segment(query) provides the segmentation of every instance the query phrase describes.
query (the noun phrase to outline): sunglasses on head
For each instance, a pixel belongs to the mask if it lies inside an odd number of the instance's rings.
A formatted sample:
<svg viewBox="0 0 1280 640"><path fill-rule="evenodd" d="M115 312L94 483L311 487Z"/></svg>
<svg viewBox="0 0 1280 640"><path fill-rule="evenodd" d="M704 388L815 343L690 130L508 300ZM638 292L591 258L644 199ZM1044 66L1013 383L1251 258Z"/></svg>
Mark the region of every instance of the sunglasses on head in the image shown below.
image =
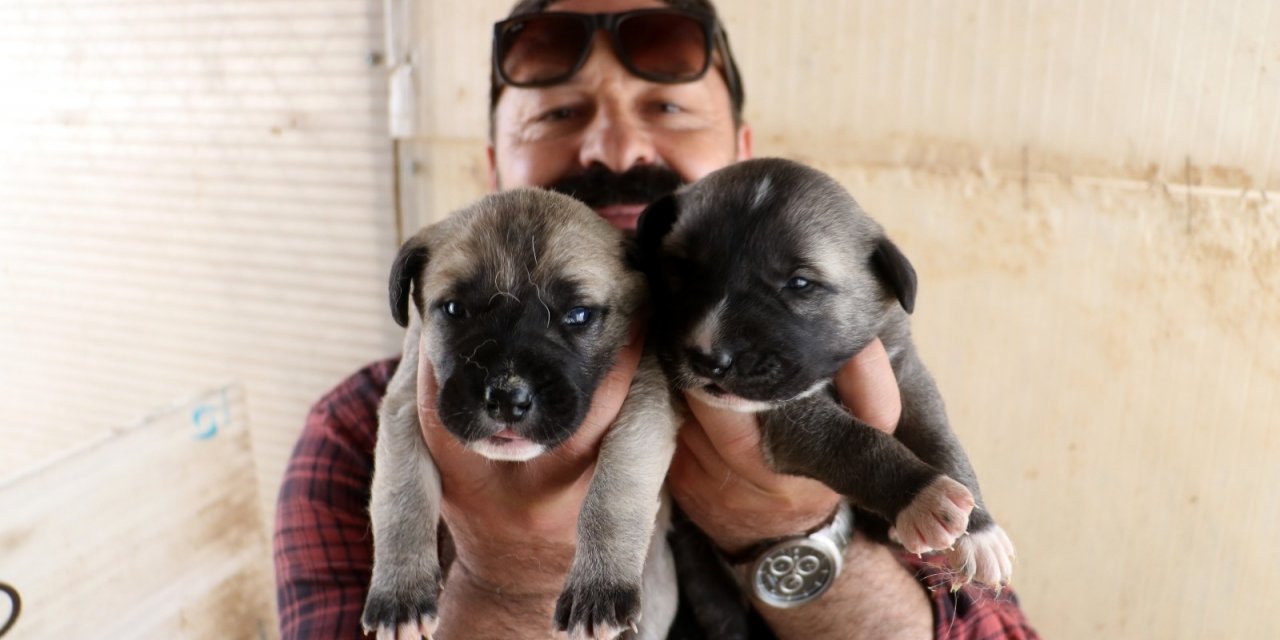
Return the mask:
<svg viewBox="0 0 1280 640"><path fill-rule="evenodd" d="M590 55L596 30L607 31L619 59L632 74L650 81L662 83L684 83L700 79L711 65L713 45L722 34L713 15L659 8L610 13L547 12L515 17L496 23L494 27L494 71L502 83L517 87L543 87L566 82L578 72Z"/></svg>

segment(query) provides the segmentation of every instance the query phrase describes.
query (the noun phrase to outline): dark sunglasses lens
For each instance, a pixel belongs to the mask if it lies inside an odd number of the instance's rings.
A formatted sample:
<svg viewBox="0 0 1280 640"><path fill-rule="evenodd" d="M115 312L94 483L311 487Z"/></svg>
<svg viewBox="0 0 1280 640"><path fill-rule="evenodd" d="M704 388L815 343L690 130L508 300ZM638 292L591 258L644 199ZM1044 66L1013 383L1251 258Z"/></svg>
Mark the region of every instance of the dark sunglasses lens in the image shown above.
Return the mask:
<svg viewBox="0 0 1280 640"><path fill-rule="evenodd" d="M693 17L679 14L654 13L630 16L623 20L617 27L619 41L625 56L631 63L635 71L658 80L679 82L695 80L707 69L709 50L706 31L701 23Z"/></svg>
<svg viewBox="0 0 1280 640"><path fill-rule="evenodd" d="M517 85L533 85L557 82L566 79L572 72L589 41L591 34L583 22L572 17L549 14L533 16L512 22L501 32L499 46L501 71L508 81Z"/></svg>

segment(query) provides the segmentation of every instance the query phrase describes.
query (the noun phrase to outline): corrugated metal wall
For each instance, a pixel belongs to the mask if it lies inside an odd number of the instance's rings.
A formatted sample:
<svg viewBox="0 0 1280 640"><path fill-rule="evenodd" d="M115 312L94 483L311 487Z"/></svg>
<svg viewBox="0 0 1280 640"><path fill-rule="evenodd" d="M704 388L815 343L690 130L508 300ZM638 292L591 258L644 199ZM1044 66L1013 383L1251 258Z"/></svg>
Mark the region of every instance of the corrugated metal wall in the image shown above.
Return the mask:
<svg viewBox="0 0 1280 640"><path fill-rule="evenodd" d="M369 63L369 54L382 48L382 3L378 0L9 0L0 5L0 254L0 477L114 427L134 423L159 407L235 379L244 384L265 506L271 507L286 458L311 402L357 365L398 351L398 334L385 308L385 275L396 245L391 148L386 132L386 71Z"/></svg>
<svg viewBox="0 0 1280 640"><path fill-rule="evenodd" d="M1270 574L1280 562L1280 437L1274 426L1280 403L1280 7L1275 1L933 0L720 1L747 84L747 120L755 126L758 155L783 155L812 162L833 173L888 227L921 273L915 334L983 481L984 496L1020 547L1015 584L1034 623L1049 638L1254 638L1273 631L1268 605L1280 592ZM417 137L407 151L420 220L434 220L483 192L488 43L481 35L510 7L506 0L487 0L462 7L421 2L416 22L422 93Z"/></svg>

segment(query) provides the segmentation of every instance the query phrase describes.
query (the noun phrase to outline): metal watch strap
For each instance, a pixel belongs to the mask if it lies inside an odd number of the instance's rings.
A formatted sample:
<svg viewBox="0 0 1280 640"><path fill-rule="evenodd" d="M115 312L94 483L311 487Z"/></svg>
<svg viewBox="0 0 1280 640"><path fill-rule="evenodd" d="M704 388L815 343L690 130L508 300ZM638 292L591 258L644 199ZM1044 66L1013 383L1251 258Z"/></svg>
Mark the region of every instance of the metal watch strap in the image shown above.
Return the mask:
<svg viewBox="0 0 1280 640"><path fill-rule="evenodd" d="M845 551L853 532L853 514L847 503L841 502L834 515L828 523L810 533L757 545L728 560L740 569L742 564L750 563L745 576L745 585L760 602L776 608L791 608L813 601L829 589L842 570ZM741 570L733 572L741 578Z"/></svg>

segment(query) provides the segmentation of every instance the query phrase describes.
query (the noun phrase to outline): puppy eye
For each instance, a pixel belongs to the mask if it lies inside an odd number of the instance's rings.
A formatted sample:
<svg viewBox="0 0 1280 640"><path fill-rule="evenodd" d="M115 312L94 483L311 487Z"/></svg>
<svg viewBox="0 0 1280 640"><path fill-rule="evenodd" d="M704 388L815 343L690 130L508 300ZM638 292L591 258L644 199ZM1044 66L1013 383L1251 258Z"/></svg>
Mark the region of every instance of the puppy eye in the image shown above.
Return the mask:
<svg viewBox="0 0 1280 640"><path fill-rule="evenodd" d="M455 300L444 301L441 307L445 314L453 318L465 318L467 314L466 310L461 303Z"/></svg>
<svg viewBox="0 0 1280 640"><path fill-rule="evenodd" d="M566 313L561 322L567 326L584 326L591 320L592 316L591 310L585 307L575 307Z"/></svg>
<svg viewBox="0 0 1280 640"><path fill-rule="evenodd" d="M809 288L812 284L810 280L800 276L795 276L788 280L785 286L788 289L796 291L801 291Z"/></svg>

